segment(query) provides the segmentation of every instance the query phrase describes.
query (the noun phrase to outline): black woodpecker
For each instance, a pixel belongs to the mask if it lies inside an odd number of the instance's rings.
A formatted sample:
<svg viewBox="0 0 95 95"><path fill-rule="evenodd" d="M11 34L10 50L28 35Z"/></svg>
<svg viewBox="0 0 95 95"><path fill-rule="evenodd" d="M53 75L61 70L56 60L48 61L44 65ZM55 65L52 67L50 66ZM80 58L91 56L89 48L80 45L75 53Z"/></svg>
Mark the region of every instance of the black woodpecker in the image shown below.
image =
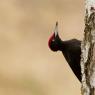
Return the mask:
<svg viewBox="0 0 95 95"><path fill-rule="evenodd" d="M67 62L71 68L73 72L81 83L81 70L80 63L81 55L80 57L81 53L81 41L76 39L74 39L63 41L60 39L58 32L58 23L57 21L56 26L54 32L50 38L49 37L48 45L51 50L55 52L56 51L61 51L63 54Z"/></svg>

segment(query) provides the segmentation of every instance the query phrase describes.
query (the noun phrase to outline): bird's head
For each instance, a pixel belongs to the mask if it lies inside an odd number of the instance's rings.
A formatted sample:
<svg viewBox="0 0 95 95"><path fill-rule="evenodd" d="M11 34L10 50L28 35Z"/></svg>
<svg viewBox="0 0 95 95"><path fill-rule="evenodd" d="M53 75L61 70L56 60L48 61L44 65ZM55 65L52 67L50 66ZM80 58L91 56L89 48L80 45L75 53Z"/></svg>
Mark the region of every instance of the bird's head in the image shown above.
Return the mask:
<svg viewBox="0 0 95 95"><path fill-rule="evenodd" d="M49 48L53 51L58 51L60 46L60 43L61 39L59 38L58 31L58 22L56 22L56 24L54 32L50 37L48 43Z"/></svg>

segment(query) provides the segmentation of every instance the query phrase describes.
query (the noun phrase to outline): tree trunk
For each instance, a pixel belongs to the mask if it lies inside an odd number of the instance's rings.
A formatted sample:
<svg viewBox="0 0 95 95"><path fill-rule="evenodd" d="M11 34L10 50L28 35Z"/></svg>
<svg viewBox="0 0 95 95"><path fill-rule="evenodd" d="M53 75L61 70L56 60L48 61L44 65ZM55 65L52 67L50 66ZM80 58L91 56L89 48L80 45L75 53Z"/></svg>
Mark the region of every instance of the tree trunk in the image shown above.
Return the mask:
<svg viewBox="0 0 95 95"><path fill-rule="evenodd" d="M81 59L81 65L82 81L82 85L81 89L82 95L95 95L95 0L86 0L85 11L86 11L85 14L85 25L84 34L84 38L81 45L81 52L82 50Z"/></svg>

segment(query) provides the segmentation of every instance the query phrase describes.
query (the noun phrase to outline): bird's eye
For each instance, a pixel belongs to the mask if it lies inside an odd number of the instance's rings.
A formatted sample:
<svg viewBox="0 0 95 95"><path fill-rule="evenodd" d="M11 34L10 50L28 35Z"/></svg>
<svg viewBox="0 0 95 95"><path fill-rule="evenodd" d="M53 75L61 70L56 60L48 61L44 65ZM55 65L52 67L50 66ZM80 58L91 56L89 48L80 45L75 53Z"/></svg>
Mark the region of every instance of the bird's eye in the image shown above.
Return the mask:
<svg viewBox="0 0 95 95"><path fill-rule="evenodd" d="M54 42L55 40L56 39L51 40Z"/></svg>

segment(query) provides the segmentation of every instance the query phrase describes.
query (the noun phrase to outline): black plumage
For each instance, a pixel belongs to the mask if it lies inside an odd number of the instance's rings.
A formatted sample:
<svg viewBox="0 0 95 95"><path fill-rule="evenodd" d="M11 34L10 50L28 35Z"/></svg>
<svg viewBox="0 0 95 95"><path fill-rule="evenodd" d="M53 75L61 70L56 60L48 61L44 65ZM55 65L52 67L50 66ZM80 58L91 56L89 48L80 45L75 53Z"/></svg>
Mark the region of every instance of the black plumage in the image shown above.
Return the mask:
<svg viewBox="0 0 95 95"><path fill-rule="evenodd" d="M77 40L78 39L73 39L65 41L62 41L59 36L58 34L58 30L57 29L58 25L56 23L56 28L54 33L53 34L50 38L48 43L49 47L52 51L62 51L63 54L66 60L74 73L81 83L81 71L80 62L81 56L80 58L81 52L81 41Z"/></svg>

